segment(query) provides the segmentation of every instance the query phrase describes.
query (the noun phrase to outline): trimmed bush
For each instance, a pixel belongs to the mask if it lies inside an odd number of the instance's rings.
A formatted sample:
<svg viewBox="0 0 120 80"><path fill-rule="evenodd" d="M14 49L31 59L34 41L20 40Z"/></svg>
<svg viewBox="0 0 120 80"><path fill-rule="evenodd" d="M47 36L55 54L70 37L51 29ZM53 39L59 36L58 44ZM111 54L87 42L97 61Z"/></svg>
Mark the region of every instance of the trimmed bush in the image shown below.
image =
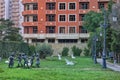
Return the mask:
<svg viewBox="0 0 120 80"><path fill-rule="evenodd" d="M53 50L51 46L47 44L43 43L45 44L37 44L36 49L37 53L41 54L40 55L40 58L43 59L47 58L45 57L47 56L51 56L53 54Z"/></svg>
<svg viewBox="0 0 120 80"><path fill-rule="evenodd" d="M71 48L74 55L75 56L80 56L80 55L82 51L82 50L78 48L75 46L74 46Z"/></svg>
<svg viewBox="0 0 120 80"><path fill-rule="evenodd" d="M69 48L65 47L64 47L62 52L62 56L67 56L69 51Z"/></svg>
<svg viewBox="0 0 120 80"><path fill-rule="evenodd" d="M29 45L29 51L28 55L34 55L32 54L36 53L36 47L33 45Z"/></svg>
<svg viewBox="0 0 120 80"><path fill-rule="evenodd" d="M86 48L84 48L84 54L83 52L84 56L90 56L90 50Z"/></svg>

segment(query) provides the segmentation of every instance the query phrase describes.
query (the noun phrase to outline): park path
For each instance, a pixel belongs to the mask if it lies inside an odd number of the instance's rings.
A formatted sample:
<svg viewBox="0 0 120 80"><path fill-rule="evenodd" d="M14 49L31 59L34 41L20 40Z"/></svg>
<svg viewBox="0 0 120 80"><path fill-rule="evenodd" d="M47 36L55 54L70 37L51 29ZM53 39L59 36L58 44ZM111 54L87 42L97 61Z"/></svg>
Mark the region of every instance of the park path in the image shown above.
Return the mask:
<svg viewBox="0 0 120 80"><path fill-rule="evenodd" d="M111 69L112 70L120 72L120 65L111 63L110 62L106 62L107 64L107 68ZM97 62L101 64L102 66L102 59L97 59Z"/></svg>

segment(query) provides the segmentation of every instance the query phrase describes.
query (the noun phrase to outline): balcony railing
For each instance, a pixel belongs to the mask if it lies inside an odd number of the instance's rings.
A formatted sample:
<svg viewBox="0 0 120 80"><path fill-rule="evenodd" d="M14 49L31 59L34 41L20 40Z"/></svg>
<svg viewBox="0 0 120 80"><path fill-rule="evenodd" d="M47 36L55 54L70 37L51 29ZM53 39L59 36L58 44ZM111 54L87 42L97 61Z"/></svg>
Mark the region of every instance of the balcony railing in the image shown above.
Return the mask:
<svg viewBox="0 0 120 80"><path fill-rule="evenodd" d="M79 33L81 34L77 33L75 34L23 34L23 37L26 38L31 38L44 39L49 38L62 39L74 39L85 38L89 38L89 33Z"/></svg>
<svg viewBox="0 0 120 80"><path fill-rule="evenodd" d="M46 24L46 26L55 26L56 24L56 22L54 21L47 21Z"/></svg>
<svg viewBox="0 0 120 80"><path fill-rule="evenodd" d="M99 0L97 1L100 2L106 2L107 1L107 2L111 0Z"/></svg>
<svg viewBox="0 0 120 80"><path fill-rule="evenodd" d="M36 10L25 10L27 11L23 11L22 14L23 15L34 14L38 14L38 11Z"/></svg>
<svg viewBox="0 0 120 80"><path fill-rule="evenodd" d="M79 2L89 2L91 0L79 0Z"/></svg>
<svg viewBox="0 0 120 80"><path fill-rule="evenodd" d="M29 3L37 3L39 1L37 0L22 0L23 5L24 4Z"/></svg>
<svg viewBox="0 0 120 80"><path fill-rule="evenodd" d="M56 2L56 0L46 0L46 2Z"/></svg>
<svg viewBox="0 0 120 80"><path fill-rule="evenodd" d="M79 9L79 13L81 14L85 14L89 12L91 10L89 9Z"/></svg>
<svg viewBox="0 0 120 80"><path fill-rule="evenodd" d="M38 26L38 22L23 22L22 25L25 26Z"/></svg>

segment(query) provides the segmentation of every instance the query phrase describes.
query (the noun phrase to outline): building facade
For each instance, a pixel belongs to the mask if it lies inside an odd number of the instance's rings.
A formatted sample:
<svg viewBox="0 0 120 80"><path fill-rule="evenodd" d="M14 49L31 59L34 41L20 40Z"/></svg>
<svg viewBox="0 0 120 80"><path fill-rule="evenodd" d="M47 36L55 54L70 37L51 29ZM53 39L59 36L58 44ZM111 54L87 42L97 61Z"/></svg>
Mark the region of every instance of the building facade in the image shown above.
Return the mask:
<svg viewBox="0 0 120 80"><path fill-rule="evenodd" d="M107 3L108 5L109 0L22 0L22 4L24 5L24 10L22 13L22 14L24 17L24 21L22 24L24 28L24 32L23 36L26 42L31 43L41 42L52 43L82 43L86 42L89 36L89 35L85 29L84 29L82 25L85 14L92 10L98 12L99 12L101 8L107 8Z"/></svg>
<svg viewBox="0 0 120 80"><path fill-rule="evenodd" d="M8 14L9 10L8 8L9 2L9 0L0 0L0 20L1 18L8 19L9 17L9 12Z"/></svg>
<svg viewBox="0 0 120 80"><path fill-rule="evenodd" d="M23 26L22 28L23 17L21 13L22 13L23 9L22 0L0 0L0 20L1 18L8 19L9 19L13 21L14 25L13 27L17 27L21 28L21 29L20 33L24 32L22 31L23 29L22 30Z"/></svg>

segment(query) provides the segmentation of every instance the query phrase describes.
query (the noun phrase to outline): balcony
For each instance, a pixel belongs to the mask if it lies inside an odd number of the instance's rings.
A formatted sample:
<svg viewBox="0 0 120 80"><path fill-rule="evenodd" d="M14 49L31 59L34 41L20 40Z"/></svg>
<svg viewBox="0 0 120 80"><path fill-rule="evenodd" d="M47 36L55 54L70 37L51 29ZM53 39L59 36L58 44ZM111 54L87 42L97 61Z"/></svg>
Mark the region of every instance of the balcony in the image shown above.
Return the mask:
<svg viewBox="0 0 120 80"><path fill-rule="evenodd" d="M56 2L56 0L46 0L46 2Z"/></svg>
<svg viewBox="0 0 120 80"><path fill-rule="evenodd" d="M81 34L76 33L74 34L23 34L22 36L25 38L32 38L43 39L50 38L63 39L74 39L85 38L89 38L90 34L89 36L89 33L79 33Z"/></svg>
<svg viewBox="0 0 120 80"><path fill-rule="evenodd" d="M38 11L36 10L25 10L27 11L23 11L22 14L23 15L33 15L38 14Z"/></svg>
<svg viewBox="0 0 120 80"><path fill-rule="evenodd" d="M22 0L23 5L24 4L29 3L37 3L39 1L37 0Z"/></svg>
<svg viewBox="0 0 120 80"><path fill-rule="evenodd" d="M98 0L98 2L109 2L111 0Z"/></svg>
<svg viewBox="0 0 120 80"><path fill-rule="evenodd" d="M41 39L45 39L45 34L23 34L22 36L25 38L32 38Z"/></svg>
<svg viewBox="0 0 120 80"><path fill-rule="evenodd" d="M46 26L55 26L56 24L56 22L54 21L50 22L46 22Z"/></svg>
<svg viewBox="0 0 120 80"><path fill-rule="evenodd" d="M90 0L79 0L79 2L90 2Z"/></svg>
<svg viewBox="0 0 120 80"><path fill-rule="evenodd" d="M56 14L56 11L54 10L46 10L46 14Z"/></svg>
<svg viewBox="0 0 120 80"><path fill-rule="evenodd" d="M83 21L79 21L79 25L82 26L83 25Z"/></svg>
<svg viewBox="0 0 120 80"><path fill-rule="evenodd" d="M23 22L22 25L25 26L38 26L38 22Z"/></svg>
<svg viewBox="0 0 120 80"><path fill-rule="evenodd" d="M89 12L91 10L89 9L79 9L79 13L81 14L85 14Z"/></svg>

